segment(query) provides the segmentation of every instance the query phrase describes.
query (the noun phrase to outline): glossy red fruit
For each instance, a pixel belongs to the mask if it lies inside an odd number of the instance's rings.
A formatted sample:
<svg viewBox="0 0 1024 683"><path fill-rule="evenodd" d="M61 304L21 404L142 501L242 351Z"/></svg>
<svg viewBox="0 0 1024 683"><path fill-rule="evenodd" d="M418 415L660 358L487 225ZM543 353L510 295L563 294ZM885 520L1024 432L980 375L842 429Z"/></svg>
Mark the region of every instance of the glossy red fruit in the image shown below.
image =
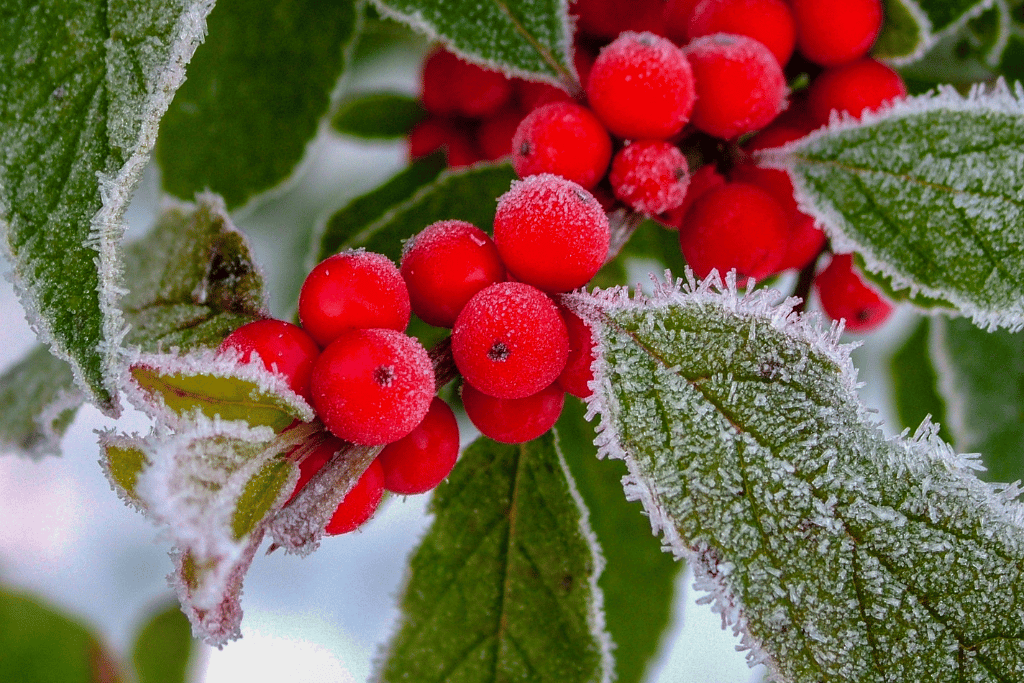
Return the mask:
<svg viewBox="0 0 1024 683"><path fill-rule="evenodd" d="M468 222L448 219L430 225L406 243L401 260L400 271L408 286L412 310L420 318L429 324L441 327L452 327L459 313L473 295L490 285L505 280L505 269L494 243L488 235Z"/></svg>
<svg viewBox="0 0 1024 683"><path fill-rule="evenodd" d="M476 145L486 160L495 160L512 155L512 141L516 131L522 119L522 114L516 110L505 110L482 121L476 131Z"/></svg>
<svg viewBox="0 0 1024 683"><path fill-rule="evenodd" d="M881 0L791 0L790 4L797 31L797 46L800 52L811 61L824 66L835 66L853 61L867 54L880 32L883 16Z"/></svg>
<svg viewBox="0 0 1024 683"><path fill-rule="evenodd" d="M250 322L236 329L221 342L219 351L233 350L240 354L241 362L248 363L256 353L265 368L284 377L292 391L310 401L309 386L313 365L320 352L320 348L311 336L299 326L280 320L267 319Z"/></svg>
<svg viewBox="0 0 1024 683"><path fill-rule="evenodd" d="M683 45L689 41L689 22L695 8L702 0L666 0L663 9L663 18L665 25L665 35L679 45Z"/></svg>
<svg viewBox="0 0 1024 683"><path fill-rule="evenodd" d="M549 292L564 292L583 286L594 276L604 263L610 243L610 230L607 217L595 197L576 183L551 174L539 174L513 183L511 189L499 198L494 221L494 241L509 273L517 279Z"/></svg>
<svg viewBox="0 0 1024 683"><path fill-rule="evenodd" d="M456 463L460 446L458 425L454 414L449 406L439 398L435 397L423 421L406 436L388 445L382 450L377 459L384 471L384 488L392 492L405 495L419 494L431 490L447 477Z"/></svg>
<svg viewBox="0 0 1024 683"><path fill-rule="evenodd" d="M435 391L434 371L428 354L418 341L392 329L357 329L344 332L321 353L314 366L311 387L312 402L318 416L330 432L339 438L361 445L377 445L391 443L410 433L426 414Z"/></svg>
<svg viewBox="0 0 1024 683"><path fill-rule="evenodd" d="M854 269L851 254L835 254L828 266L815 278L815 285L822 308L829 317L834 320L845 319L845 331L860 333L869 332L879 327L888 319L893 309L892 305L873 289L869 287Z"/></svg>
<svg viewBox="0 0 1024 683"><path fill-rule="evenodd" d="M694 203L684 220L679 232L682 253L688 264L699 278L706 277L713 268L724 278L728 270L737 270L737 283L742 285L750 277L761 279L776 272L784 254L789 231L788 216L780 205L767 191L748 183L731 182L707 192Z"/></svg>
<svg viewBox="0 0 1024 683"><path fill-rule="evenodd" d="M382 498L384 477L383 469L378 461L374 460L339 505L325 527L325 533L330 536L339 535L353 531L368 521L377 509Z"/></svg>
<svg viewBox="0 0 1024 683"><path fill-rule="evenodd" d="M604 41L613 39L624 31L663 31L664 23L662 15L662 0L630 0L626 2L619 0L576 0L572 4L570 11L575 16L578 30L588 36Z"/></svg>
<svg viewBox="0 0 1024 683"><path fill-rule="evenodd" d="M410 132L408 140L410 159L417 159L428 155L438 150L443 150L450 167L464 167L483 160L483 153L477 149L473 135L473 129L464 124L458 125L453 121L437 118L428 118L416 124Z"/></svg>
<svg viewBox="0 0 1024 683"><path fill-rule="evenodd" d="M694 8L688 21L687 34L689 39L720 33L743 35L757 40L766 46L782 67L789 61L795 46L796 35L795 24L789 6L782 0L701 0Z"/></svg>
<svg viewBox="0 0 1024 683"><path fill-rule="evenodd" d="M827 236L817 227L814 218L801 212L797 212L790 224L790 234L787 242L785 254L781 262L778 266L778 270L795 269L799 270L809 265L815 258L821 254L827 243Z"/></svg>
<svg viewBox="0 0 1024 683"><path fill-rule="evenodd" d="M320 471L334 455L344 447L344 442L334 437L328 436L320 443L299 462L299 477L289 501L295 497L309 482L316 473Z"/></svg>
<svg viewBox="0 0 1024 683"><path fill-rule="evenodd" d="M321 262L308 274L300 291L298 311L302 327L324 348L345 330L364 328L385 328L402 331L408 326L411 310L407 287L397 267L386 257L377 253L361 251L347 251L328 258Z"/></svg>
<svg viewBox="0 0 1024 683"><path fill-rule="evenodd" d="M692 67L696 86L696 100L691 119L695 128L725 140L765 127L784 109L788 90L784 74L777 60L765 46L752 38L726 34L715 34L694 39L685 48Z"/></svg>
<svg viewBox="0 0 1024 683"><path fill-rule="evenodd" d="M864 58L853 62L825 70L812 82L807 94L807 107L811 118L816 126L828 124L832 111L849 114L859 119L865 110L874 111L893 100L907 97L906 86L898 73L886 65L870 58Z"/></svg>
<svg viewBox="0 0 1024 683"><path fill-rule="evenodd" d="M541 291L527 284L515 282L505 282L492 285L474 296L459 315L452 332L452 354L456 365L463 377L484 393L501 398L521 398L535 393L555 381L565 367L569 346L568 332L555 304Z"/></svg>
<svg viewBox="0 0 1024 683"><path fill-rule="evenodd" d="M679 133L689 120L694 107L695 94L694 75L686 54L669 40L650 33L625 32L602 50L595 61L586 88L590 106L609 131L621 138L636 140L643 139L668 139Z"/></svg>
<svg viewBox="0 0 1024 683"><path fill-rule="evenodd" d="M462 116L472 118L482 118L496 114L511 100L513 93L512 83L503 75L466 62L442 48L438 48L425 59L422 78L421 102L428 112L441 116Z"/></svg>
<svg viewBox="0 0 1024 683"><path fill-rule="evenodd" d="M612 153L611 138L603 125L590 110L573 102L553 102L534 109L520 122L512 142L514 169L521 178L542 173L551 173L575 182L587 189L592 188L605 175Z"/></svg>
<svg viewBox="0 0 1024 683"><path fill-rule="evenodd" d="M709 190L725 185L726 179L717 169L715 163L709 163L701 167L690 176L690 180L686 193L680 206L665 213L657 218L665 227L678 230L682 224L689 209L696 200Z"/></svg>
<svg viewBox="0 0 1024 683"><path fill-rule="evenodd" d="M461 396L468 418L484 436L502 443L524 443L540 436L546 432L557 422L564 404L565 392L556 382L535 394L517 399L501 399L490 396L476 389L470 383L463 383Z"/></svg>
<svg viewBox="0 0 1024 683"><path fill-rule="evenodd" d="M564 391L580 398L586 398L591 395L592 391L588 384L593 380L592 362L596 359L595 343L590 327L578 316L570 310L564 307L558 307L568 330L569 344L569 352L566 365L558 379L558 383Z"/></svg>
<svg viewBox="0 0 1024 683"><path fill-rule="evenodd" d="M625 146L615 155L609 175L609 180L616 197L635 210L650 215L656 215L679 207L685 199L690 179L688 166L685 156L676 146L664 141L639 141Z"/></svg>

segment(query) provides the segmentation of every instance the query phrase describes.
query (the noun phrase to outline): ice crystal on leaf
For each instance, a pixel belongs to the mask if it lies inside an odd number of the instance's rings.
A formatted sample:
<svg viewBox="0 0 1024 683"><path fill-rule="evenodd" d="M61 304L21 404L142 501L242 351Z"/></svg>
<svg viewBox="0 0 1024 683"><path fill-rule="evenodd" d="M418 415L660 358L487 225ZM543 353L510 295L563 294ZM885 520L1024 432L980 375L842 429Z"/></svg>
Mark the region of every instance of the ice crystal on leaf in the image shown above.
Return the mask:
<svg viewBox="0 0 1024 683"><path fill-rule="evenodd" d="M980 481L971 470L977 463L955 454L926 421L914 436L887 438L859 400L848 347L838 345L839 326L823 331L815 319L802 317L769 289L740 295L731 278L724 288L714 273L710 279L660 283L653 295L630 298L624 290L566 295L565 302L593 326L600 351L590 409L601 416L599 443L603 454L625 460L630 473L625 485L627 495L643 502L654 528L677 555L689 559L716 609L742 636L752 662L765 662L778 681L976 681L1021 680L1024 675L1024 517L1015 487L996 487Z"/></svg>

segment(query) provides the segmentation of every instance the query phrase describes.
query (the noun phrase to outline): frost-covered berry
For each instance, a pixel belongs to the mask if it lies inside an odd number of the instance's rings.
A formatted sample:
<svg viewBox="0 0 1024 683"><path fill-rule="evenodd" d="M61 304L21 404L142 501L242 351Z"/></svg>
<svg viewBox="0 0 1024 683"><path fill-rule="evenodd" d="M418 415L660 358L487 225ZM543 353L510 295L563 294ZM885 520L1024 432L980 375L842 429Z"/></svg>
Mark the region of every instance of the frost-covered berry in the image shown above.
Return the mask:
<svg viewBox="0 0 1024 683"><path fill-rule="evenodd" d="M723 276L731 269L737 270L737 282L742 284L750 277L761 279L775 272L783 257L789 229L788 217L782 207L767 191L749 183L729 182L704 194L692 206L679 230L680 244L684 258L699 278L706 277L713 268Z"/></svg>
<svg viewBox="0 0 1024 683"><path fill-rule="evenodd" d="M726 34L715 34L694 39L685 48L693 70L696 87L696 100L691 119L696 128L716 137L730 139L766 126L784 109L788 91L784 74L777 60L763 44L751 38Z"/></svg>
<svg viewBox="0 0 1024 683"><path fill-rule="evenodd" d="M690 178L686 158L676 146L664 141L639 141L625 146L615 155L609 175L609 180L616 197L637 211L651 215L658 214L679 207L685 199Z"/></svg>
<svg viewBox="0 0 1024 683"><path fill-rule="evenodd" d="M865 283L859 274L854 270L851 254L835 254L826 268L815 277L815 285L822 308L829 317L834 320L844 319L846 331L861 333L871 331L882 325L888 318L893 309L892 305Z"/></svg>
<svg viewBox="0 0 1024 683"><path fill-rule="evenodd" d="M583 286L594 276L604 263L610 243L610 230L607 217L595 197L576 183L551 174L539 174L513 183L511 189L499 198L494 221L494 241L509 273L517 279L549 292L564 292Z"/></svg>
<svg viewBox="0 0 1024 683"><path fill-rule="evenodd" d="M409 159L417 159L428 155L438 150L444 151L449 166L454 167L468 166L483 159L482 153L477 149L470 129L458 126L453 121L437 118L428 118L415 125L408 135Z"/></svg>
<svg viewBox="0 0 1024 683"><path fill-rule="evenodd" d="M325 527L325 533L330 536L339 535L353 531L365 523L371 518L378 507L382 498L384 477L383 471L379 462L375 459L345 496L335 511Z"/></svg>
<svg viewBox="0 0 1024 683"><path fill-rule="evenodd" d="M883 17L881 0L791 0L790 4L797 31L797 47L806 58L823 66L834 66L847 63L866 55L880 32Z"/></svg>
<svg viewBox="0 0 1024 683"><path fill-rule="evenodd" d="M496 398L483 393L467 382L462 385L461 397L468 417L484 436L502 443L524 443L540 436L546 432L557 422L564 404L565 391L556 383L530 396L513 399Z"/></svg>
<svg viewBox="0 0 1024 683"><path fill-rule="evenodd" d="M330 257L319 263L307 276L300 291L298 310L301 326L324 348L345 330L357 328L386 328L401 331L407 327L411 313L408 289L398 269L387 257L377 253L361 251L347 251Z"/></svg>
<svg viewBox="0 0 1024 683"><path fill-rule="evenodd" d="M812 82L807 94L807 106L811 119L816 126L828 124L832 111L849 114L859 119L864 110L874 111L892 100L907 96L906 86L898 73L886 65L870 58L863 59L825 70Z"/></svg>
<svg viewBox="0 0 1024 683"><path fill-rule="evenodd" d="M505 279L505 269L494 243L488 235L468 222L448 219L430 225L406 243L401 260L400 271L407 284L413 312L428 324L443 327L451 327L467 301L481 289Z"/></svg>
<svg viewBox="0 0 1024 683"><path fill-rule="evenodd" d="M558 383L564 391L580 398L585 398L591 395L592 391L588 385L593 378L592 364L596 357L593 335L589 326L578 316L570 310L564 307L559 308L565 322L569 340L569 350L566 366L558 378Z"/></svg>
<svg viewBox="0 0 1024 683"><path fill-rule="evenodd" d="M236 329L222 341L219 348L222 353L233 349L244 364L250 362L253 354L257 354L263 366L268 370L284 377L292 391L309 401L309 385L313 365L320 352L320 348L311 336L301 328L285 321L267 319L250 322Z"/></svg>
<svg viewBox="0 0 1024 683"><path fill-rule="evenodd" d="M384 471L384 488L392 492L405 495L419 494L433 489L450 473L457 460L460 445L458 425L454 414L449 406L440 398L434 397L423 421L406 436L388 445L382 450L377 459Z"/></svg>
<svg viewBox="0 0 1024 683"><path fill-rule="evenodd" d="M650 33L625 32L602 50L595 61L586 88L589 105L612 134L625 139L668 139L679 133L690 119L695 97L694 75L686 55L669 40Z"/></svg>
<svg viewBox="0 0 1024 683"><path fill-rule="evenodd" d="M497 113L511 100L513 92L512 83L503 75L466 62L442 48L438 48L427 57L423 65L421 100L424 107L430 113L441 116L462 116L472 118L483 118Z"/></svg>
<svg viewBox="0 0 1024 683"><path fill-rule="evenodd" d="M604 126L590 110L573 102L553 102L534 109L521 121L512 142L514 169L521 178L542 173L551 173L573 181L587 189L592 188L605 175L612 153L611 139Z"/></svg>
<svg viewBox="0 0 1024 683"><path fill-rule="evenodd" d="M701 0L694 8L688 21L687 34L689 39L720 33L743 35L757 40L766 46L781 66L785 66L792 55L796 38L794 21L788 5L782 0Z"/></svg>
<svg viewBox="0 0 1024 683"><path fill-rule="evenodd" d="M311 386L312 402L318 416L330 432L341 439L362 445L377 445L391 443L411 432L426 414L435 391L434 371L428 354L418 341L392 329L357 329L344 332L323 351L314 365Z"/></svg>
<svg viewBox="0 0 1024 683"><path fill-rule="evenodd" d="M451 342L454 361L462 376L482 392L499 398L519 398L533 394L555 381L565 367L569 345L568 333L555 305L543 292L525 283L505 282L492 285L478 293L466 304L455 323Z"/></svg>

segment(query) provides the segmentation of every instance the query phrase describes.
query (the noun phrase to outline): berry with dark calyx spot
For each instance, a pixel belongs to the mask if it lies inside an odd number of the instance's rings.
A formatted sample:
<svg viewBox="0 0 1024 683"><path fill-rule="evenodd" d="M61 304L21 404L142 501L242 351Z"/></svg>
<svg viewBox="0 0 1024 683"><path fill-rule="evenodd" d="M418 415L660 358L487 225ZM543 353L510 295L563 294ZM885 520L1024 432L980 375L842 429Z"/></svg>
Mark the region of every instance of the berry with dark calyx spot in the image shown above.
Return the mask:
<svg viewBox="0 0 1024 683"><path fill-rule="evenodd" d="M534 109L520 122L512 142L514 169L521 178L542 173L551 173L575 182L587 189L592 188L605 175L612 153L611 138L603 125L590 110L573 102L553 102Z"/></svg>
<svg viewBox="0 0 1024 683"><path fill-rule="evenodd" d="M416 159L426 156L440 149L444 151L449 166L454 167L467 166L482 160L484 155L476 148L471 128L461 127L452 121L438 118L428 118L416 124L410 132L408 140L409 146L409 159Z"/></svg>
<svg viewBox="0 0 1024 683"><path fill-rule="evenodd" d="M684 202L690 179L686 158L676 146L664 141L638 141L625 146L615 155L609 175L609 179L616 197L637 211L653 216L678 207Z"/></svg>
<svg viewBox="0 0 1024 683"><path fill-rule="evenodd" d="M327 536L333 536L350 532L360 527L372 517L381 502L383 491L384 474L380 463L375 459L366 470L341 502L324 529Z"/></svg>
<svg viewBox="0 0 1024 683"><path fill-rule="evenodd" d="M860 333L872 331L882 325L889 317L893 309L892 305L865 283L859 274L854 270L851 254L834 254L828 266L815 277L815 286L822 308L829 317L834 320L845 319L845 331Z"/></svg>
<svg viewBox="0 0 1024 683"><path fill-rule="evenodd" d="M298 312L302 327L324 348L344 331L357 328L385 328L402 331L408 326L411 310L407 287L397 267L386 257L377 253L361 251L346 251L328 258L318 264L307 276L300 291Z"/></svg>
<svg viewBox="0 0 1024 683"><path fill-rule="evenodd" d="M428 112L441 116L460 116L472 118L483 118L497 113L511 100L513 93L512 83L503 75L466 62L443 48L437 48L424 61L421 97L422 104Z"/></svg>
<svg viewBox="0 0 1024 683"><path fill-rule="evenodd" d="M719 33L694 39L684 48L693 70L696 87L696 103L690 120L696 128L713 136L728 140L764 127L783 111L788 91L784 74L777 60L763 44L749 37Z"/></svg>
<svg viewBox="0 0 1024 683"><path fill-rule="evenodd" d="M564 391L580 398L586 398L591 395L592 389L588 386L593 377L592 364L596 357L594 340L590 327L576 314L564 306L560 306L559 310L566 324L569 340L569 351L566 366L558 379L558 383Z"/></svg>
<svg viewBox="0 0 1024 683"><path fill-rule="evenodd" d="M882 25L883 15L881 0L791 0L790 4L797 32L797 49L810 61L823 66L835 66L853 61L867 54L879 34Z"/></svg>
<svg viewBox="0 0 1024 683"><path fill-rule="evenodd" d="M781 66L785 66L789 60L795 47L796 33L793 17L788 5L782 0L701 0L694 8L690 16L687 29L688 40L717 33L743 35L757 40L766 46Z"/></svg>
<svg viewBox="0 0 1024 683"><path fill-rule="evenodd" d="M454 414L449 406L439 398L435 397L423 421L406 436L388 445L382 450L377 459L384 471L384 488L394 493L409 495L423 493L436 487L451 471L457 460L460 445L458 425Z"/></svg>
<svg viewBox="0 0 1024 683"><path fill-rule="evenodd" d="M482 392L500 398L521 398L535 393L555 381L565 367L569 346L568 332L555 304L541 291L525 283L505 282L489 286L475 295L461 311L453 329L451 344L454 362L464 378Z"/></svg>
<svg viewBox="0 0 1024 683"><path fill-rule="evenodd" d="M685 53L669 40L650 33L625 32L602 50L596 59L586 86L589 103L596 115L614 135L627 139L669 139L679 133L690 119L695 99L694 74Z"/></svg>
<svg viewBox="0 0 1024 683"><path fill-rule="evenodd" d="M392 329L353 329L342 333L321 354L314 365L311 383L311 396L314 409L329 431L339 438L359 445L379 445L393 442L408 434L425 416L435 391L434 373L430 357L418 341Z"/></svg>
<svg viewBox="0 0 1024 683"><path fill-rule="evenodd" d="M524 443L540 436L549 430L557 422L564 404L565 392L556 382L533 395L515 399L503 399L490 396L476 389L466 381L462 386L461 397L468 417L483 435L496 441L509 444Z"/></svg>
<svg viewBox="0 0 1024 683"><path fill-rule="evenodd" d="M221 342L219 349L222 353L233 350L239 354L241 362L248 363L255 352L265 368L284 377L292 391L301 396L308 402L310 398L309 387L313 365L320 352L320 347L308 333L297 325L281 320L266 319L250 322L236 329Z"/></svg>
<svg viewBox="0 0 1024 683"><path fill-rule="evenodd" d="M540 174L512 183L511 189L499 198L494 221L494 241L508 272L518 280L552 293L568 291L585 285L599 270L607 257L610 241L610 229L607 217L595 197L576 183L551 174Z"/></svg>
<svg viewBox="0 0 1024 683"><path fill-rule="evenodd" d="M687 190L682 202L679 207L672 209L657 217L658 221L666 227L678 230L682 223L689 209L696 200L706 192L725 184L726 179L717 169L715 163L708 163L701 167L691 175Z"/></svg>
<svg viewBox="0 0 1024 683"><path fill-rule="evenodd" d="M906 97L907 93L906 86L898 73L886 65L870 58L863 59L825 70L811 83L807 95L807 108L814 125L821 126L828 123L832 112L847 113L856 118L860 118L864 110L873 111L894 100Z"/></svg>

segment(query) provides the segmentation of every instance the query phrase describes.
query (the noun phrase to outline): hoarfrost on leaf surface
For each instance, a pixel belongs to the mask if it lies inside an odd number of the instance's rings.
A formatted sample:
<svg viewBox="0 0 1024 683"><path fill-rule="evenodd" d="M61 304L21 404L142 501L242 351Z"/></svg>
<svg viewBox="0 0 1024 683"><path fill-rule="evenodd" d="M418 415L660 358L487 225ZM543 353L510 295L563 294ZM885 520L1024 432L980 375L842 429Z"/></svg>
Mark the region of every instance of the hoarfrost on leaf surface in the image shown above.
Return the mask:
<svg viewBox="0 0 1024 683"><path fill-rule="evenodd" d="M934 426L926 422L915 435L887 439L859 400L848 347L837 345L838 327L822 332L815 320L799 316L770 289L739 295L731 281L724 289L714 274L708 280L660 284L652 296L630 298L624 290L565 296L566 303L593 326L600 350L591 409L601 415L601 452L625 460L630 472L625 493L642 501L655 527L676 554L690 560L709 601L742 636L752 662L765 662L779 680L810 683L823 680L876 681L976 681L1021 680L1024 675L1024 518L1016 487L996 487L979 481L971 469L977 463L956 454L934 435Z"/></svg>

